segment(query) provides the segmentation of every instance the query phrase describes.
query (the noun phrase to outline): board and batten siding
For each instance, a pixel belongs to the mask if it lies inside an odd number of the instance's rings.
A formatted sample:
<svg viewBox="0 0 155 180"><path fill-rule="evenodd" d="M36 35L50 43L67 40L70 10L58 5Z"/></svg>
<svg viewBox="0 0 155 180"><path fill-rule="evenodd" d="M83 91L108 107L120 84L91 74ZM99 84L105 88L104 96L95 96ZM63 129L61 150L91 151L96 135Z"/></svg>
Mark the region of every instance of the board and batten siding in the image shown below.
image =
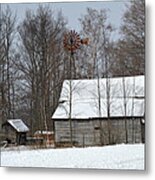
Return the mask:
<svg viewBox="0 0 155 180"><path fill-rule="evenodd" d="M124 118L120 119L116 118L117 119L99 119L101 120L95 119L86 119L80 120L76 119L72 120L72 132L73 144L76 146L89 146L102 145L115 144L126 143L126 139L125 122ZM55 143L58 145L62 145L69 144L70 142L70 125L69 120L65 119L61 120L54 120L55 138ZM141 123L141 118L127 118L126 121L127 121L127 125L128 143L140 143L142 142ZM110 143L109 140L109 131L110 133Z"/></svg>

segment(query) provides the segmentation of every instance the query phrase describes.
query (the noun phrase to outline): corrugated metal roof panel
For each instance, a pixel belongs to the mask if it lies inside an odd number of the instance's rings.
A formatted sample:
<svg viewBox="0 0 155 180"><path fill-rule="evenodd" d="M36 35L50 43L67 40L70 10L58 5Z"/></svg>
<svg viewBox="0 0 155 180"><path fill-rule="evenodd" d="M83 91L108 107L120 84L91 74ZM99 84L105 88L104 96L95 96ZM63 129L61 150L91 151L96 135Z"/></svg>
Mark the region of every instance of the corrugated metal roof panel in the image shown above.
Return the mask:
<svg viewBox="0 0 155 180"><path fill-rule="evenodd" d="M29 129L21 119L10 119L6 121L18 132L28 132L29 130Z"/></svg>

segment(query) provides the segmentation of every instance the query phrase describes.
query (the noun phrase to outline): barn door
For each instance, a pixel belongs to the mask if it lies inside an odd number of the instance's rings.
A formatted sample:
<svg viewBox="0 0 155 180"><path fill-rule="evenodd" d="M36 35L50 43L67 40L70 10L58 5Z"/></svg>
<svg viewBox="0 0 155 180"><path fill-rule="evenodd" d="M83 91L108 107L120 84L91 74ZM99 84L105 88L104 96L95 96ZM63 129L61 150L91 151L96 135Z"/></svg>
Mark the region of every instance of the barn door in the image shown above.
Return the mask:
<svg viewBox="0 0 155 180"><path fill-rule="evenodd" d="M99 121L94 121L94 145L101 145L101 135L100 132L101 130L100 127L101 129Z"/></svg>

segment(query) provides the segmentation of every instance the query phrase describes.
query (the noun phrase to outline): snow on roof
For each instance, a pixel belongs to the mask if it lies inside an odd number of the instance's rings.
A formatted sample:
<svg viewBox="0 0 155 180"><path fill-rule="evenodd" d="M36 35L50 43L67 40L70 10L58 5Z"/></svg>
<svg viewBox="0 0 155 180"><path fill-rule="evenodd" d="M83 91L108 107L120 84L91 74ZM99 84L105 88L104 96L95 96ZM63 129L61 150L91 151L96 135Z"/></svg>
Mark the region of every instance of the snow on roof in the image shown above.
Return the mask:
<svg viewBox="0 0 155 180"><path fill-rule="evenodd" d="M28 132L29 130L29 129L24 123L21 119L10 119L6 121L18 132Z"/></svg>
<svg viewBox="0 0 155 180"><path fill-rule="evenodd" d="M70 81L66 79L63 84L58 106L55 112L52 117L54 119L69 119L70 90L71 88L72 104L72 110L71 117L76 119L81 118L90 118L103 117L107 117L107 108L109 104L110 110L110 117L129 116L144 116L144 76L136 76L132 77L126 77L112 78L108 79L108 87L107 84L107 79L103 78L99 80L100 90L98 92L98 79L84 80L74 80ZM99 93L100 91L101 103L101 114L99 111L99 97ZM107 102L107 89L109 93L109 103ZM125 89L125 99L124 96L124 89ZM122 86L124 82L125 86Z"/></svg>
<svg viewBox="0 0 155 180"><path fill-rule="evenodd" d="M39 130L35 132L34 135L42 134L46 135L50 135L54 133L53 131L48 131L42 130L44 131L41 130Z"/></svg>

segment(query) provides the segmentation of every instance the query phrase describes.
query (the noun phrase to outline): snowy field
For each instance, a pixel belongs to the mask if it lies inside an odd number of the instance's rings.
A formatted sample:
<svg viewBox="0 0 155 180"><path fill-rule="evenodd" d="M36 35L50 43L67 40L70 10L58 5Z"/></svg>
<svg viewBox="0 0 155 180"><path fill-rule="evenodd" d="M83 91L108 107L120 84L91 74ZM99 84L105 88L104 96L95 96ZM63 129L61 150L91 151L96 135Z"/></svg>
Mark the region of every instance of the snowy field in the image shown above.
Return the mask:
<svg viewBox="0 0 155 180"><path fill-rule="evenodd" d="M130 169L134 170L136 169L140 170L144 170L144 145L140 144L134 145L120 145L101 147L76 148L56 149L29 150L21 149L23 150L3 151L1 153L1 166L18 167L39 167L62 168L80 168L113 169Z"/></svg>

